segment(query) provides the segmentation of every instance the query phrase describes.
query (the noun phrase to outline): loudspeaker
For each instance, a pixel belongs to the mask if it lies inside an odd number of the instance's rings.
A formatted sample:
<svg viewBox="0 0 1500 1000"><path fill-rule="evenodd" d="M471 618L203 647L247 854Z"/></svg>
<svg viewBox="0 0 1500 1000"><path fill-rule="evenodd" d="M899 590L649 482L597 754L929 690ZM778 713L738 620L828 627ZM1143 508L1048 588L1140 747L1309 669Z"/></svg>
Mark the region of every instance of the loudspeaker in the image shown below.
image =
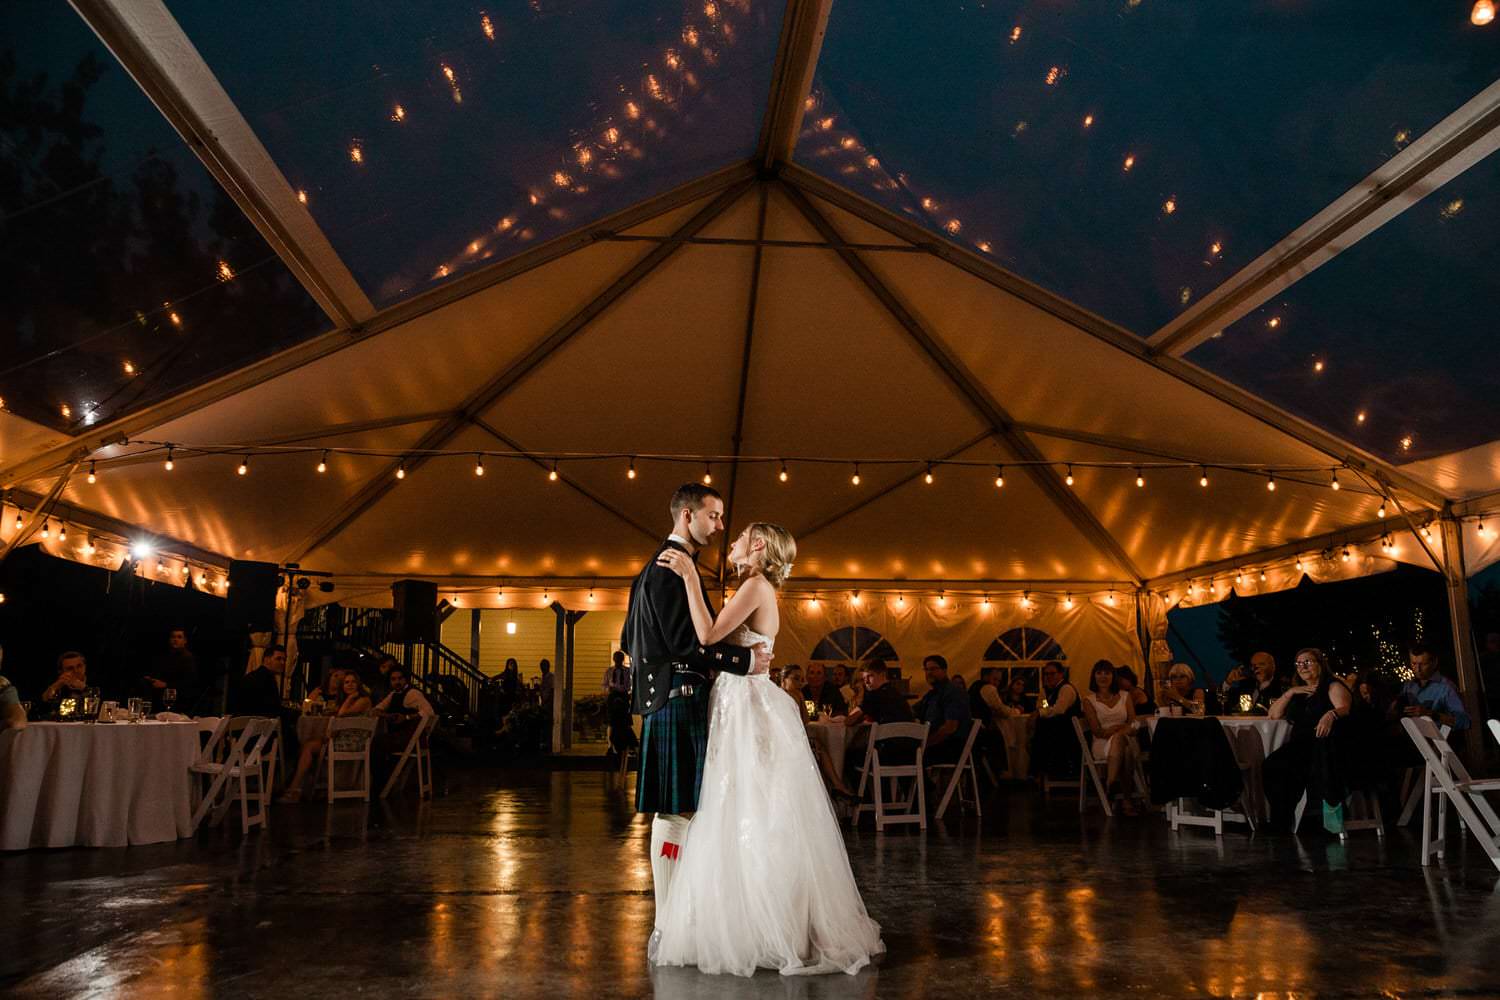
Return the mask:
<svg viewBox="0 0 1500 1000"><path fill-rule="evenodd" d="M273 563L233 560L230 564L228 579L229 587L226 597L226 625L231 629L253 632L274 631L277 592L281 582L277 565Z"/></svg>
<svg viewBox="0 0 1500 1000"><path fill-rule="evenodd" d="M397 642L438 642L437 584L425 581L408 579L395 582L392 586L394 617L391 639Z"/></svg>

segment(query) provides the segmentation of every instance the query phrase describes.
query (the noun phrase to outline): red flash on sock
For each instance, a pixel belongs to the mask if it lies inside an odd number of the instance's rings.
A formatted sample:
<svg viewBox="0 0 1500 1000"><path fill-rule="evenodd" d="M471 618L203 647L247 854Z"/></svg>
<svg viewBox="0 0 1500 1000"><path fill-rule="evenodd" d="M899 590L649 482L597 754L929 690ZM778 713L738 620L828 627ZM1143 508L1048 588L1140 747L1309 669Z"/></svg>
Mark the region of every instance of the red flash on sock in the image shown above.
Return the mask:
<svg viewBox="0 0 1500 1000"><path fill-rule="evenodd" d="M680 845L668 842L664 842L661 847L660 856L673 860L678 860L680 856Z"/></svg>

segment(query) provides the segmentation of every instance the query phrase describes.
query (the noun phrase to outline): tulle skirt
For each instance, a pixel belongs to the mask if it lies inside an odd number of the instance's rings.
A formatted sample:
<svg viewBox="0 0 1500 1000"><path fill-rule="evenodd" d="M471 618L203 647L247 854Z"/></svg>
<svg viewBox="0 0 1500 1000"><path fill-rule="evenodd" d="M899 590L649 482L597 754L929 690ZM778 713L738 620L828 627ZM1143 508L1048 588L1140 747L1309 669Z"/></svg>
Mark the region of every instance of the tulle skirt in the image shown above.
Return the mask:
<svg viewBox="0 0 1500 1000"><path fill-rule="evenodd" d="M651 945L651 960L659 965L695 965L703 972L751 976L757 968L777 969L784 975L858 971L884 949L878 924L869 918L853 877L839 826L809 746L798 703L762 674L745 677L723 674L712 685L708 745L699 808L687 830L678 866Z"/></svg>

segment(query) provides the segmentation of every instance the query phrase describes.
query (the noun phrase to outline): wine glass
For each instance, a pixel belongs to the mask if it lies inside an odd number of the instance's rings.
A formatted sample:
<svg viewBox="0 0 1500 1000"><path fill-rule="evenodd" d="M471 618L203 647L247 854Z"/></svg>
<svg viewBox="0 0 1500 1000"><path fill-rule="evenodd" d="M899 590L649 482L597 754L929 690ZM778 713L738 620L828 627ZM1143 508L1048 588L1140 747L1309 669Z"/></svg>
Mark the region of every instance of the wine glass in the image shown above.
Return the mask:
<svg viewBox="0 0 1500 1000"><path fill-rule="evenodd" d="M167 687L162 692L162 703L164 711L171 711L177 697L177 692L175 688Z"/></svg>

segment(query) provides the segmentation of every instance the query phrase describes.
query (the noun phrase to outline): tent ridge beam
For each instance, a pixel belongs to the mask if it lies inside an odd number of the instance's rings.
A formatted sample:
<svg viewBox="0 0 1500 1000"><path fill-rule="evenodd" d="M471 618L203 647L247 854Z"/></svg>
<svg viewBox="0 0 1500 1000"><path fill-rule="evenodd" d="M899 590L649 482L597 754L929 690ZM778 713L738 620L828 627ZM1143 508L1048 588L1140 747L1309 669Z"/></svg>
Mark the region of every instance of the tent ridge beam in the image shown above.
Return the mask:
<svg viewBox="0 0 1500 1000"><path fill-rule="evenodd" d="M1010 272L975 253L942 241L924 243L934 256L1011 295L1103 343L1153 367L1342 464L1376 475L1433 509L1441 508L1448 499L1428 484L1347 441L1184 360L1150 352L1143 339ZM797 165L786 165L777 178L808 195L821 198L897 238L919 243L932 237L918 225Z"/></svg>
<svg viewBox="0 0 1500 1000"><path fill-rule="evenodd" d="M1029 462L1043 462L1047 459L1024 432L1016 428L1011 417L977 380L923 325L854 251L839 247L839 253L842 260L981 417L990 429L1019 459ZM1082 535L1090 540L1100 552L1136 581L1145 579L1127 553L1073 491L1066 487L1054 469L1047 465L1026 465L1025 471ZM831 243L841 242L837 231L796 186L786 185L785 190L789 198L809 222Z"/></svg>
<svg viewBox="0 0 1500 1000"><path fill-rule="evenodd" d="M162 0L71 0L74 8L162 113L275 252L336 325L347 327L368 319L377 311L243 116Z"/></svg>
<svg viewBox="0 0 1500 1000"><path fill-rule="evenodd" d="M749 373L753 347L763 255L763 248L760 241L764 239L769 193L768 185L761 183L758 187L759 200L756 239L749 281L748 298L735 419L731 442L734 459L730 467L728 491L725 506L725 523L732 524L738 480L739 464L738 459L742 451L744 427L749 386ZM726 530L721 537L719 567L719 585L722 590L727 583L729 534Z"/></svg>
<svg viewBox="0 0 1500 1000"><path fill-rule="evenodd" d="M789 0L785 10L762 131L758 141L756 159L764 170L771 171L791 158L805 112L805 101L810 92L833 0Z"/></svg>
<svg viewBox="0 0 1500 1000"><path fill-rule="evenodd" d="M660 532L650 529L564 474L559 473L559 481L589 501L653 541L660 541ZM527 449L483 419L471 418L471 423L515 451L526 453ZM540 469L549 469L545 462L535 458L530 458L531 463Z"/></svg>
<svg viewBox="0 0 1500 1000"><path fill-rule="evenodd" d="M1205 296L1194 307L1162 327L1146 341L1151 351L1179 358L1397 216L1465 170L1500 147L1500 82L1494 83L1429 130L1316 215Z"/></svg>
<svg viewBox="0 0 1500 1000"><path fill-rule="evenodd" d="M610 285L465 400L450 417L424 435L404 458L390 464L368 481L342 506L334 511L292 550L289 560L300 561L330 541L383 498L397 483L395 473L402 464L414 470L426 461L425 451L443 447L477 416L484 413L556 351L677 252L678 244L663 244L641 258ZM748 179L721 192L680 227L682 233L696 232L727 210L754 182Z"/></svg>
<svg viewBox="0 0 1500 1000"><path fill-rule="evenodd" d="M169 555L181 556L194 562L228 569L231 557L178 538L163 532L141 526L125 520L58 499L52 502L47 512L50 517L69 522L100 533L119 537L128 541L145 535L154 541L155 547ZM31 490L17 488L9 491L9 501L36 507L47 498Z"/></svg>

